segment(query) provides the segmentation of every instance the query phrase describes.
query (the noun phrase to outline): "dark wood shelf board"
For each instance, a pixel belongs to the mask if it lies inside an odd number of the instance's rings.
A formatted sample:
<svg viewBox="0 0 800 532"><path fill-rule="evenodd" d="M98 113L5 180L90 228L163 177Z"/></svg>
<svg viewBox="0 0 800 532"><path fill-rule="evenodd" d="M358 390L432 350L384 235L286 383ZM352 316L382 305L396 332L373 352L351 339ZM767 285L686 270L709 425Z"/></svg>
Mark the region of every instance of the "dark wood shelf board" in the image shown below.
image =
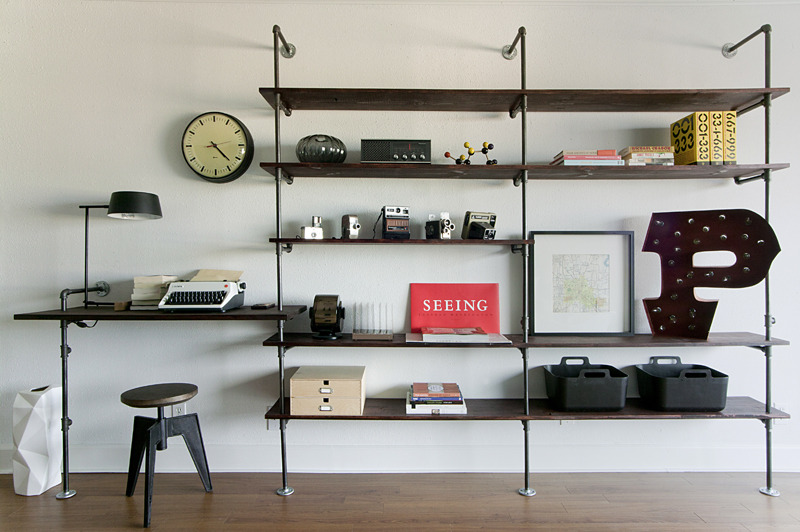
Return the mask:
<svg viewBox="0 0 800 532"><path fill-rule="evenodd" d="M554 166L546 164L536 165L477 165L433 164L428 165L393 163L382 164L370 163L278 163L263 162L259 165L271 175L275 176L279 167L285 177L298 178L338 178L401 179L443 179L512 180L521 177L523 170L528 170L528 180L615 180L720 179L748 178L762 175L766 169L775 171L789 168L789 163L721 165L634 166Z"/></svg>
<svg viewBox="0 0 800 532"><path fill-rule="evenodd" d="M276 107L276 94L280 93L283 106L291 110L396 111L496 112L508 112L519 106L523 94L527 96L527 108L529 112L690 112L699 109L734 110L739 111L762 101L765 94L771 94L772 100L789 92L789 88L693 89L436 89L325 88L262 87L259 91L272 108Z"/></svg>
<svg viewBox="0 0 800 532"><path fill-rule="evenodd" d="M575 335L530 335L528 344L522 344L530 348L565 348L569 347L588 348L600 348L604 347L623 348L690 347L720 347L724 346L739 347L752 347L757 348L769 346L782 346L789 345L788 341L776 338L766 340L764 335L746 332L721 332L709 334L706 340L699 339L656 336L649 334L637 334L625 336Z"/></svg>
<svg viewBox="0 0 800 532"><path fill-rule="evenodd" d="M250 306L246 306L224 312L200 312L188 311L174 312L154 310L116 311L110 307L70 308L65 311L59 309L13 315L15 320L64 320L69 322L103 320L126 321L182 321L205 320L290 320L307 310L307 305L284 305L283 311L279 311L275 308L260 310L254 310Z"/></svg>
<svg viewBox="0 0 800 532"><path fill-rule="evenodd" d="M440 240L436 239L410 239L406 240L388 239L315 239L290 238L270 238L269 242L273 243L311 245L373 245L377 244L398 245L508 245L516 245L533 244L534 240L512 239L483 240L473 239L463 239L457 238Z"/></svg>
<svg viewBox="0 0 800 532"><path fill-rule="evenodd" d="M363 415L338 416L280 414L280 403L276 402L265 415L265 419L356 420L393 420L425 421L448 420L491 420L495 421L510 420L644 420L685 419L786 419L790 417L787 413L774 409L767 414L764 404L749 397L728 397L725 409L719 412L664 412L647 409L639 398L630 398L626 400L626 405L622 410L614 412L566 412L553 410L546 399L532 399L528 416L524 411L524 403L522 399L466 399L468 413L464 415L409 415L405 413L405 399L387 399L367 398L365 405ZM288 413L290 406L290 398L285 398L285 409Z"/></svg>
<svg viewBox="0 0 800 532"><path fill-rule="evenodd" d="M263 346L306 347L352 347L423 348L506 348L510 347L523 348L622 348L693 347L759 347L789 345L788 341L775 338L767 341L763 335L745 332L730 332L726 333L711 333L707 340L663 337L645 334L623 336L575 335L558 336L554 335L529 336L529 341L524 344L522 334L503 334L513 343L507 344L423 343L406 343L404 333L394 334L392 341L366 340L353 340L351 334L345 334L339 340L322 340L313 338L313 333L284 333L284 342L280 342L276 334L264 341Z"/></svg>
<svg viewBox="0 0 800 532"><path fill-rule="evenodd" d="M455 347L480 348L509 348L521 345L522 335L503 335L513 342L509 344L493 344L433 343L415 342L407 343L405 333L394 334L392 340L352 340L352 334L343 334L341 338L333 340L314 339L314 333L284 333L284 341L280 342L277 333L263 342L263 346L306 347L371 347L404 348L429 348L434 347L451 348Z"/></svg>

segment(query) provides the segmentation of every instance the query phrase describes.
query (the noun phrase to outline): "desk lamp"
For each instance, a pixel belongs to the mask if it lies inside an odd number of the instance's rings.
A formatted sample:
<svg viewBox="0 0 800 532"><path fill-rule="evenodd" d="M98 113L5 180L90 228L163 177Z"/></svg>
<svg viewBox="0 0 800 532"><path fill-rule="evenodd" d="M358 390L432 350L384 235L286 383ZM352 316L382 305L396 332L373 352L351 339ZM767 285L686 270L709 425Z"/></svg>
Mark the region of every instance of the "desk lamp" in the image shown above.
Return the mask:
<svg viewBox="0 0 800 532"><path fill-rule="evenodd" d="M105 208L109 217L126 220L146 220L163 218L158 196L152 193L131 191L118 191L112 193L108 204L100 205L80 205L79 208L85 209L85 225L84 238L85 242L84 271L84 309L91 305L114 305L110 302L98 302L90 301L88 296L89 292L97 292L100 297L105 296L109 291L108 282L100 281L90 288L88 281L89 235L89 215L90 209Z"/></svg>

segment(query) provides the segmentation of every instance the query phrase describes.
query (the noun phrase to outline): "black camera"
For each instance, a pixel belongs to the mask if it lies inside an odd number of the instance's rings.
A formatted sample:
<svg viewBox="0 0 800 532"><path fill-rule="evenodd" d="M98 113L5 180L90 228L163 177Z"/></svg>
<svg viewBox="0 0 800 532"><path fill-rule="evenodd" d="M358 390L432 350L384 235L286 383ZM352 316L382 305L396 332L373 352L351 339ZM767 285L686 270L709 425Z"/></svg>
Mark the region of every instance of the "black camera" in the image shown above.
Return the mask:
<svg viewBox="0 0 800 532"><path fill-rule="evenodd" d="M438 219L437 219L435 214L429 214L429 219L426 223L425 229L426 233L426 239L451 239L452 232L455 228L455 224L453 224L448 212L441 212Z"/></svg>
<svg viewBox="0 0 800 532"><path fill-rule="evenodd" d="M470 225L468 235L468 239L494 240L497 231L486 222L475 222Z"/></svg>

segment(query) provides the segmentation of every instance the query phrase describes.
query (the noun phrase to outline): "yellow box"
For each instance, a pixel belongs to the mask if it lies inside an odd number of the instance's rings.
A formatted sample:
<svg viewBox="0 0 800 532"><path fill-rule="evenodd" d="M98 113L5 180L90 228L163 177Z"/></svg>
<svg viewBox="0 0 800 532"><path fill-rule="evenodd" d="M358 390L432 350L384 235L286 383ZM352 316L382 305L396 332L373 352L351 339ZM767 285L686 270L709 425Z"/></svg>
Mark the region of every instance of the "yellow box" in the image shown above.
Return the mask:
<svg viewBox="0 0 800 532"><path fill-rule="evenodd" d="M723 158L724 164L736 164L737 160L736 135L737 119L737 111L725 111L723 114L723 143L724 151Z"/></svg>
<svg viewBox="0 0 800 532"><path fill-rule="evenodd" d="M701 165L710 164L710 126L709 111L693 113L671 124L670 129L671 144L675 149L674 161L676 165L685 165L694 164Z"/></svg>
<svg viewBox="0 0 800 532"><path fill-rule="evenodd" d="M715 165L722 165L724 160L723 136L724 130L724 111L710 111L710 164Z"/></svg>
<svg viewBox="0 0 800 532"><path fill-rule="evenodd" d="M290 379L290 415L299 415L346 416L357 415L362 415L366 397L365 388L365 366L301 366Z"/></svg>

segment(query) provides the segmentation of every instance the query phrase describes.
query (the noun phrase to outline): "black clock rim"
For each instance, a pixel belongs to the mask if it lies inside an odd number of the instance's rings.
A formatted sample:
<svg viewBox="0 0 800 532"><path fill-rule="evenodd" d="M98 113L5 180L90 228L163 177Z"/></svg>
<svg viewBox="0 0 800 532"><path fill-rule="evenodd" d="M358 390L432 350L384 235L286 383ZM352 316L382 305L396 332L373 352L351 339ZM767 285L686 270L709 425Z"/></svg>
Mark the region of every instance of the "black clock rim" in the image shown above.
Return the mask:
<svg viewBox="0 0 800 532"><path fill-rule="evenodd" d="M249 130L243 122L237 118L227 113L219 111L207 111L196 116L188 122L181 138L181 152L185 162L194 173L203 179L209 182L221 184L232 182L242 176L249 168L252 163L254 156L254 142L251 134ZM245 156L240 166L230 174L217 178L204 175L197 171L189 162L183 149L186 139L186 135L191 124L201 117L214 114L222 115L231 119L241 128L245 136Z"/></svg>

